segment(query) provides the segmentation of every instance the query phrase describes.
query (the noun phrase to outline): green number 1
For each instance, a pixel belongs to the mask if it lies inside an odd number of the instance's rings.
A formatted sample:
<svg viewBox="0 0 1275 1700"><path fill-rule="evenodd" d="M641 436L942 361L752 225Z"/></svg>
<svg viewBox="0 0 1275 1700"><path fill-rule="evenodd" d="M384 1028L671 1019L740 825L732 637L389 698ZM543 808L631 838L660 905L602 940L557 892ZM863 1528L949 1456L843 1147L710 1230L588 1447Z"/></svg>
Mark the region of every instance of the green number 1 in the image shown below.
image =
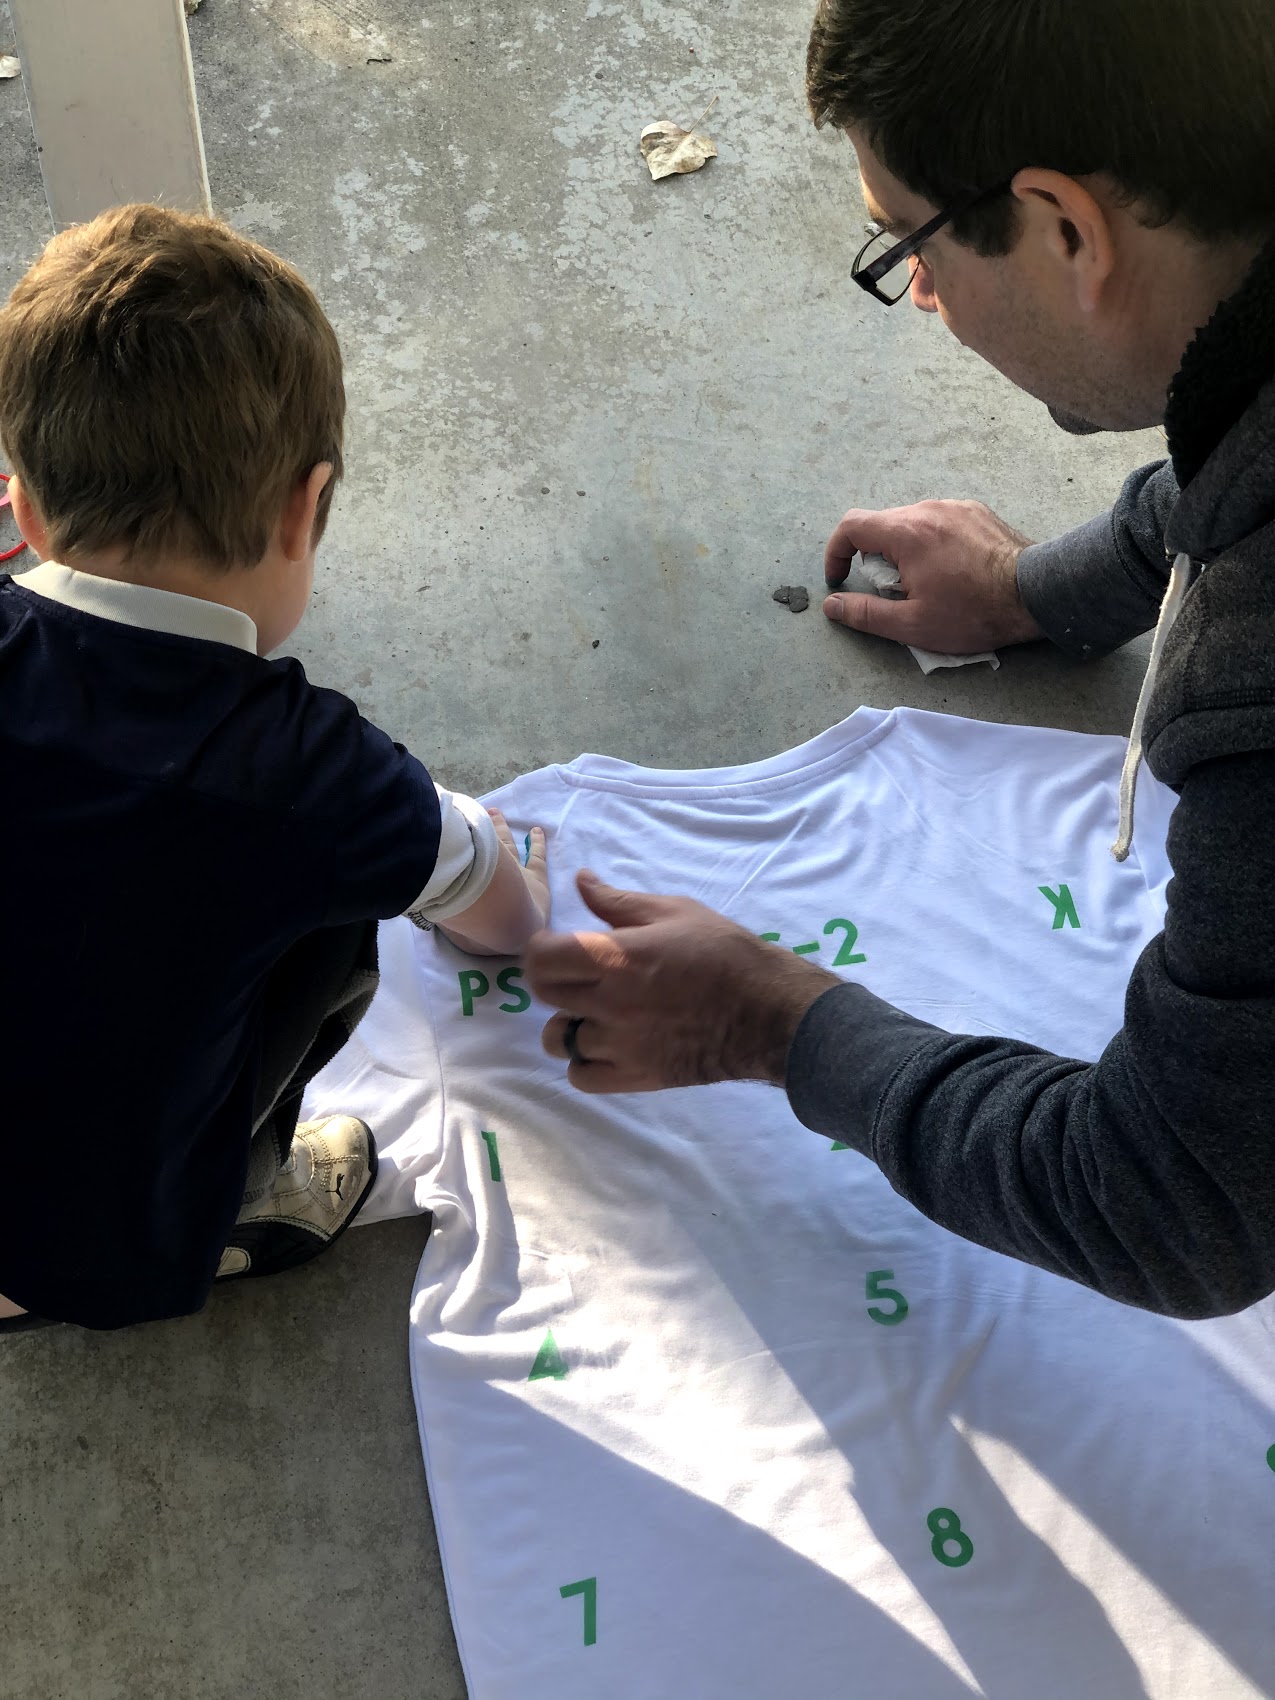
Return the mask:
<svg viewBox="0 0 1275 1700"><path fill-rule="evenodd" d="M564 1599L575 1596L583 1596L584 1604L583 1631L583 1644L587 1646L595 1644L597 1639L596 1609L597 1599L597 1581L595 1577L560 1587L560 1596Z"/></svg>
<svg viewBox="0 0 1275 1700"><path fill-rule="evenodd" d="M498 1152L497 1135L490 1131L482 1131L481 1137L487 1147L491 1179L495 1182L500 1182L502 1178Z"/></svg>
<svg viewBox="0 0 1275 1700"><path fill-rule="evenodd" d="M866 1280L866 1298L871 1299L883 1299L892 1301L895 1308L889 1312L870 1305L867 1313L871 1319L880 1324L889 1326L901 1323L907 1315L909 1308L907 1300L897 1289L880 1285L881 1281L893 1280L893 1270L884 1269L868 1273Z"/></svg>

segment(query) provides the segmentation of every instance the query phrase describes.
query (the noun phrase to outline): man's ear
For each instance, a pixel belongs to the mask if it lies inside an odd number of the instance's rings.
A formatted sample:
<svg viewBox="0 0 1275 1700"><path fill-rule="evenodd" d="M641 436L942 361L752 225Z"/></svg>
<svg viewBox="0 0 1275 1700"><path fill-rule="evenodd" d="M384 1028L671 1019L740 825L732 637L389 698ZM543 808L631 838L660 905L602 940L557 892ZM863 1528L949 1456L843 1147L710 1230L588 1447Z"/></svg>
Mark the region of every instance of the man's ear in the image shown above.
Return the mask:
<svg viewBox="0 0 1275 1700"><path fill-rule="evenodd" d="M19 476L15 474L10 477L7 487L14 519L21 534L34 554L42 561L48 558L48 539L46 526L34 503L27 494Z"/></svg>
<svg viewBox="0 0 1275 1700"><path fill-rule="evenodd" d="M1109 212L1081 182L1060 172L1030 168L1018 172L1012 182L1012 192L1020 204L1020 214L1029 232L1033 232L1047 257L1064 270L1082 312L1095 312L1116 266L1115 242Z"/></svg>
<svg viewBox="0 0 1275 1700"><path fill-rule="evenodd" d="M284 556L293 563L303 560L313 546L315 521L320 499L333 474L332 462L319 462L294 484L285 503L279 526L279 542Z"/></svg>

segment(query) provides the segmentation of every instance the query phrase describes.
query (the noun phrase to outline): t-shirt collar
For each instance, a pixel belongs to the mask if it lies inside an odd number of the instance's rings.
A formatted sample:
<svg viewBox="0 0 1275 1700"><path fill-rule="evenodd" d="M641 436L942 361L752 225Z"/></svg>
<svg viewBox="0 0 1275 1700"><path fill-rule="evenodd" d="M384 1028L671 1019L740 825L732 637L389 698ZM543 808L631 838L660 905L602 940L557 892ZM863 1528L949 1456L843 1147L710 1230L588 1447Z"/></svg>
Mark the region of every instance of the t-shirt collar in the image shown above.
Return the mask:
<svg viewBox="0 0 1275 1700"><path fill-rule="evenodd" d="M43 597L97 617L141 629L226 644L256 654L257 630L254 620L240 610L160 588L108 579L49 561L14 577L14 583Z"/></svg>

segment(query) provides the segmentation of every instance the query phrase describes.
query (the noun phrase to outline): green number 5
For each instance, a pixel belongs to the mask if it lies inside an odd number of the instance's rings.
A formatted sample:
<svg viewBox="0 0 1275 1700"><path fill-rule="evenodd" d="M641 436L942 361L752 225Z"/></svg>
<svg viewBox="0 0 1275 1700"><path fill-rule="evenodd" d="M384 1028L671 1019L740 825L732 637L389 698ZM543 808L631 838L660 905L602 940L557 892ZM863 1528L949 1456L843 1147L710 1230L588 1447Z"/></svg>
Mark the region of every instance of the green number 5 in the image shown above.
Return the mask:
<svg viewBox="0 0 1275 1700"><path fill-rule="evenodd" d="M893 1280L893 1271L889 1269L870 1272L866 1279L866 1298L874 1300L881 1299L893 1301L895 1309L888 1311L869 1305L868 1316L876 1322L888 1326L902 1322L908 1314L908 1302L898 1289L880 1285L881 1281Z"/></svg>

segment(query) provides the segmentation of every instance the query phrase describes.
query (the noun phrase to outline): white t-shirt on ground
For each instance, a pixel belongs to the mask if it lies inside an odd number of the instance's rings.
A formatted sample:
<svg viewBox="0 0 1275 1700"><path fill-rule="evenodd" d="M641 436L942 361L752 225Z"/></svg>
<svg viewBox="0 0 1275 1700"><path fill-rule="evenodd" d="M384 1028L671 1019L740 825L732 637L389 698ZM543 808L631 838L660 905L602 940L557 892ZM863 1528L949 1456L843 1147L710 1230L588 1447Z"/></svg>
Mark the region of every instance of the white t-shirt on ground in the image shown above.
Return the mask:
<svg viewBox="0 0 1275 1700"><path fill-rule="evenodd" d="M383 1167L363 1220L427 1209L435 1214L411 1306L412 1383L457 1636L473 1700L1252 1700L1275 1693L1275 1308L1269 1302L1228 1320L1186 1324L1139 1312L952 1236L899 1199L870 1162L803 1129L778 1090L746 1083L601 1099L576 1094L539 1044L543 1019L514 963L475 959L401 921L381 928L382 989L353 1041L312 1086L305 1113L354 1112L375 1129ZM1109 738L982 724L914 711L864 710L801 748L746 768L664 774L593 756L519 778L492 798L517 828L547 827L557 927L590 925L571 876L585 864L616 885L687 893L950 1030L1011 1035L1092 1059L1119 1027L1127 973L1163 920L1169 793L1144 775L1134 856L1111 860L1122 745Z"/></svg>

